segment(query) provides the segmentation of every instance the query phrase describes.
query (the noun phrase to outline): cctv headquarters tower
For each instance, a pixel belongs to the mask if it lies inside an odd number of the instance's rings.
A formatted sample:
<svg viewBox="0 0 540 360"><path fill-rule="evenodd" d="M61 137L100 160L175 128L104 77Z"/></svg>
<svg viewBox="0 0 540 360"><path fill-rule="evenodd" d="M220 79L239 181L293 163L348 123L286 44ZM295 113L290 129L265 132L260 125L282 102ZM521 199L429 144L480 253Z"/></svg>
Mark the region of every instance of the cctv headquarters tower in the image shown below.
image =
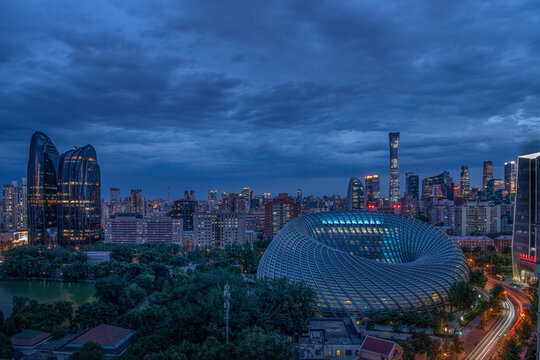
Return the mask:
<svg viewBox="0 0 540 360"><path fill-rule="evenodd" d="M389 132L390 158L390 179L389 194L389 198L392 204L395 204L399 202L401 196L400 193L399 164L398 156L399 150L399 142L400 132Z"/></svg>

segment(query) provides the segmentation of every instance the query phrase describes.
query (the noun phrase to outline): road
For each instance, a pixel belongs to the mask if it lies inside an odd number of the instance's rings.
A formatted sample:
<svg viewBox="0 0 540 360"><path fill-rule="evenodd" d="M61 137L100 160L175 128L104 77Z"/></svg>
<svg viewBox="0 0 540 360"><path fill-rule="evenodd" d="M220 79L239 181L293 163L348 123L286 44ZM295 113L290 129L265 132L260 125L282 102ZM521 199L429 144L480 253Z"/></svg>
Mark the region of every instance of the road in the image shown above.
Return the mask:
<svg viewBox="0 0 540 360"><path fill-rule="evenodd" d="M488 281L488 288L492 288L495 284L499 284L503 285L509 298L504 302L503 307L502 314L490 330L466 358L466 360L478 360L491 359L500 349L504 343L504 339L509 336L512 336L514 332L519 325L521 316L524 312L524 308L523 304L528 302L529 298L527 294L519 290L512 289L509 285L490 278Z"/></svg>

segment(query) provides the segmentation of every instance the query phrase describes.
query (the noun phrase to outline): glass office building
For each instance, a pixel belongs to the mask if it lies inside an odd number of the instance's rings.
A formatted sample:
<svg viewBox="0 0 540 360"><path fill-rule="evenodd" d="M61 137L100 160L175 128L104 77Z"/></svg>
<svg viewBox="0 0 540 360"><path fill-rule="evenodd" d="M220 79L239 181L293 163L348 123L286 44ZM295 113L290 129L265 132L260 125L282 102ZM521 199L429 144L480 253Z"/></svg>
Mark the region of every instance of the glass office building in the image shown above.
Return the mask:
<svg viewBox="0 0 540 360"><path fill-rule="evenodd" d="M27 212L29 236L30 243L37 244L48 244L55 242L57 227L57 173L59 162L59 153L58 151L48 136L40 132L35 132L31 138L28 165L27 186Z"/></svg>
<svg viewBox="0 0 540 360"><path fill-rule="evenodd" d="M359 210L365 208L364 199L364 188L362 182L357 178L352 177L349 182L347 196L347 204L349 210Z"/></svg>
<svg viewBox="0 0 540 360"><path fill-rule="evenodd" d="M258 270L258 278L277 278L286 277L295 281L304 281L318 293L318 308L324 316L349 316L353 314L366 314L379 311L429 311L446 307L449 289L455 281L467 281L469 272L466 259L461 250L443 231L426 223L394 214L360 210L356 211L330 212L309 214L295 219L285 226L274 239L262 257Z"/></svg>
<svg viewBox="0 0 540 360"><path fill-rule="evenodd" d="M540 170L540 153L519 156L517 166L517 186L516 193L512 248L513 252L513 275L515 279L524 282L533 282L536 280L537 264L537 255L538 239L540 227L540 178L539 174Z"/></svg>
<svg viewBox="0 0 540 360"><path fill-rule="evenodd" d="M90 144L85 146L68 151L61 156L58 174L58 243L62 245L77 245L94 242L100 238L100 228L101 224L100 211L101 194L100 189L100 168L97 162L96 151Z"/></svg>

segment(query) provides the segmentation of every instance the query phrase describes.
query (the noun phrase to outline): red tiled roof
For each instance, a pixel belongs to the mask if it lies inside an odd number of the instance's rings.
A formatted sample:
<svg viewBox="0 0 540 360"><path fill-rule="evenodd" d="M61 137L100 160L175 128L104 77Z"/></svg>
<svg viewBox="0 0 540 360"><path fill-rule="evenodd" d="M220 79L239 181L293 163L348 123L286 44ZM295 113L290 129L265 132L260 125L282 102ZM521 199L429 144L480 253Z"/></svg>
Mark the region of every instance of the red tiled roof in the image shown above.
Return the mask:
<svg viewBox="0 0 540 360"><path fill-rule="evenodd" d="M134 331L132 330L123 328L104 324L98 326L89 330L73 340L70 344L74 344L83 345L91 341L96 343L102 346L113 346L128 335Z"/></svg>
<svg viewBox="0 0 540 360"><path fill-rule="evenodd" d="M362 345L361 346L361 350L365 350L374 353L382 355L390 356L391 352L394 347L395 343L391 341L379 339L373 337L367 336Z"/></svg>
<svg viewBox="0 0 540 360"><path fill-rule="evenodd" d="M42 332L34 330L24 330L24 331L10 338L13 346L25 346L30 347L34 346L39 343L48 338L51 337L51 333Z"/></svg>

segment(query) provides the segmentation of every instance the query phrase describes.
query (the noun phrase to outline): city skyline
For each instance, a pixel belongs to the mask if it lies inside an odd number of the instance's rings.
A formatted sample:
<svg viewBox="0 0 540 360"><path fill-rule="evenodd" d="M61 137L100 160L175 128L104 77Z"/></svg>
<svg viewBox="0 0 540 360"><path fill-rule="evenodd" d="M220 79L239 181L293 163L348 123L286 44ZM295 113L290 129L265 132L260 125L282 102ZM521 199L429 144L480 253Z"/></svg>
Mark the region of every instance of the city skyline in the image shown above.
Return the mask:
<svg viewBox="0 0 540 360"><path fill-rule="evenodd" d="M6 25L0 45L1 108L2 130L0 137L0 180L5 183L24 176L28 139L36 129L48 134L59 148L69 148L74 144L92 143L102 160L103 188L120 187L124 197L131 188L140 188L150 197L166 197L169 178L173 197L178 198L187 187L200 194L217 187L231 191L248 186L259 192L293 192L300 186L306 194L345 193L348 178L380 173L382 184L388 184L387 132L401 131L400 154L401 189L405 172L413 171L422 178L450 170L455 182L461 164L470 165L471 185L479 185L483 160L493 160L496 178L503 178L499 164L516 159L518 155L540 150L531 145L539 136L538 88L534 80L540 71L536 60L539 54L535 32L537 4L496 2L485 4L413 4L401 1L392 6L381 4L337 4L321 1L302 4L254 5L244 1L231 4L167 4L151 8L137 2L101 2L89 5L7 2L0 5L2 23ZM230 12L234 17L218 16Z"/></svg>

